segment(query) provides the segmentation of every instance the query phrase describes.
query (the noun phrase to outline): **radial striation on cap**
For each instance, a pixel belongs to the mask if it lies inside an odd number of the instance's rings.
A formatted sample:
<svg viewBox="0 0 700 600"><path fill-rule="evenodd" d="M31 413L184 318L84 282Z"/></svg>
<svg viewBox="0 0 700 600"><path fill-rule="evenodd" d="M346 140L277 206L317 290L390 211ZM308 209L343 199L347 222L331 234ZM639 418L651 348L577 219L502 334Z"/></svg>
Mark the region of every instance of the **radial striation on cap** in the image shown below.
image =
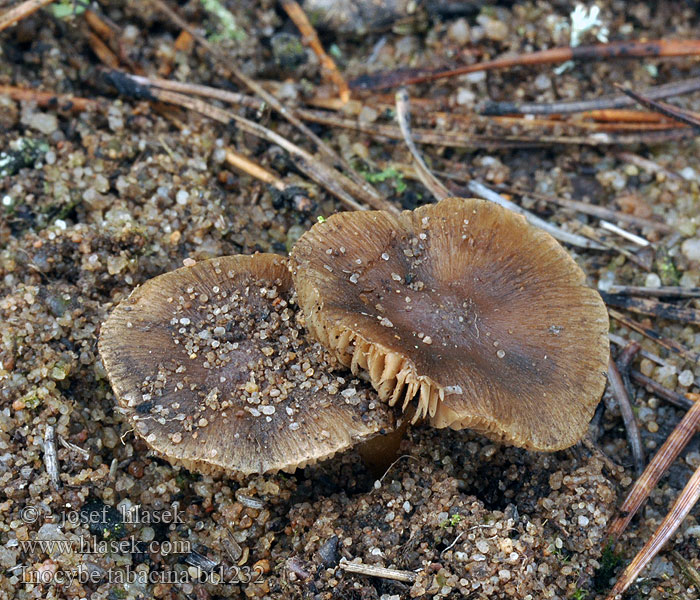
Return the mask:
<svg viewBox="0 0 700 600"><path fill-rule="evenodd" d="M369 385L352 379L320 345L306 338L294 301L291 277L286 258L263 254L251 256L229 256L200 262L148 280L116 307L102 328L98 347L120 406L136 430L152 448L173 462L202 472L259 473L290 470L321 460L375 435L396 428L391 409L381 402Z"/></svg>
<svg viewBox="0 0 700 600"><path fill-rule="evenodd" d="M499 441L534 450L558 450L575 444L583 435L604 389L609 352L607 311L598 293L586 286L584 273L557 241L512 212L482 200L453 198L396 215L380 211L339 213L312 227L297 243L292 252L295 286L310 332L355 372L366 369L381 398L393 405L417 399L416 417L429 417L434 427L473 428Z"/></svg>

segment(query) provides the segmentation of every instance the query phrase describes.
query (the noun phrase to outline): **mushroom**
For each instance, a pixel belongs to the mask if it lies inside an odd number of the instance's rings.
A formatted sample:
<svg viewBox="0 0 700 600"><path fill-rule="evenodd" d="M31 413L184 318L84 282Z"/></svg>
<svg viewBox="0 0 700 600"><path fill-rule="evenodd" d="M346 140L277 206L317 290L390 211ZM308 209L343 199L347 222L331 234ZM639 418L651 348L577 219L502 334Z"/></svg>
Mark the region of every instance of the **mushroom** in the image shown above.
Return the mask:
<svg viewBox="0 0 700 600"><path fill-rule="evenodd" d="M472 428L494 439L525 448L551 451L569 447L583 436L604 389L609 352L607 311L598 293L586 286L584 274L567 252L549 234L528 225L522 217L492 203L476 199L452 198L397 215L379 211L337 213L304 233L292 251L294 281L309 331L355 373L364 368L381 398L393 405L402 400L404 408L417 395L416 418L428 416L433 427Z"/></svg>
<svg viewBox="0 0 700 600"><path fill-rule="evenodd" d="M252 256L229 256L200 262L148 280L117 306L102 327L99 350L120 407L138 433L152 448L173 462L204 473L233 472L245 474L292 470L328 457L374 435L395 429L392 410L379 400L371 386L349 379L348 374L319 344L308 340L297 317L290 272L285 257L260 254Z"/></svg>

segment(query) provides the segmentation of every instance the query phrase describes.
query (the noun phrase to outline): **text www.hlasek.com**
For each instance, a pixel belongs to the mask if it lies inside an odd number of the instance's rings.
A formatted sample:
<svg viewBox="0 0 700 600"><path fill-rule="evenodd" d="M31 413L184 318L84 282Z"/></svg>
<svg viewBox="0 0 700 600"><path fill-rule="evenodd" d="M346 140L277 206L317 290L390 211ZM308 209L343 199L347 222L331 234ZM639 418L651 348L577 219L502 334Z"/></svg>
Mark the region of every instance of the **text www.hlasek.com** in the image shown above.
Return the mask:
<svg viewBox="0 0 700 600"><path fill-rule="evenodd" d="M187 554L192 551L190 542L186 540L166 541L153 540L149 542L139 541L134 537L118 540L106 540L100 539L96 536L88 537L81 537L77 540L24 540L19 542L20 546L25 553L33 553L38 550L50 555L74 553L89 554L128 553L132 554L146 552L159 554L163 556L174 554Z"/></svg>

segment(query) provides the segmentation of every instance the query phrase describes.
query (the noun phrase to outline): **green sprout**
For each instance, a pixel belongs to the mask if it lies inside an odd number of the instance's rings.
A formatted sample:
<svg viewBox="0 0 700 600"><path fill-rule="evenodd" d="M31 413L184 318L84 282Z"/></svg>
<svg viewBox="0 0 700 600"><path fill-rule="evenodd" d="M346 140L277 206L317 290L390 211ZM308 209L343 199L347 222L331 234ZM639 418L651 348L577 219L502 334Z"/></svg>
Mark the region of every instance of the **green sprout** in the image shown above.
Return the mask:
<svg viewBox="0 0 700 600"><path fill-rule="evenodd" d="M390 166L377 173L368 173L370 172L363 173L364 178L370 183L380 183L388 180L392 180L397 193L402 194L407 188L407 187L403 179L403 174L394 167Z"/></svg>
<svg viewBox="0 0 700 600"><path fill-rule="evenodd" d="M38 395L37 395L36 391L31 391L24 395L21 399L22 402L27 409L32 410L38 407L42 402Z"/></svg>
<svg viewBox="0 0 700 600"><path fill-rule="evenodd" d="M656 257L656 269L663 285L670 286L678 285L681 277L680 273L674 262L673 257L669 254L667 249L662 247L658 249Z"/></svg>
<svg viewBox="0 0 700 600"><path fill-rule="evenodd" d="M342 57L342 52L338 46L338 45L334 43L330 45L329 50L329 54L335 58L336 59L340 60Z"/></svg>
<svg viewBox="0 0 700 600"><path fill-rule="evenodd" d="M79 0L63 0L54 3L49 7L54 17L57 19L63 20L80 15L88 8L89 4L90 3Z"/></svg>
<svg viewBox="0 0 700 600"><path fill-rule="evenodd" d="M458 525L462 520L462 516L458 514L454 514L444 521L438 525L442 528L450 527L454 527Z"/></svg>
<svg viewBox="0 0 700 600"><path fill-rule="evenodd" d="M317 218L318 223L324 223L326 222L326 218L321 215L320 214Z"/></svg>
<svg viewBox="0 0 700 600"><path fill-rule="evenodd" d="M234 15L218 0L200 0L205 10L215 16L219 21L222 29L222 33L209 36L209 41L216 42L225 39L236 41L243 41L247 35L237 26Z"/></svg>

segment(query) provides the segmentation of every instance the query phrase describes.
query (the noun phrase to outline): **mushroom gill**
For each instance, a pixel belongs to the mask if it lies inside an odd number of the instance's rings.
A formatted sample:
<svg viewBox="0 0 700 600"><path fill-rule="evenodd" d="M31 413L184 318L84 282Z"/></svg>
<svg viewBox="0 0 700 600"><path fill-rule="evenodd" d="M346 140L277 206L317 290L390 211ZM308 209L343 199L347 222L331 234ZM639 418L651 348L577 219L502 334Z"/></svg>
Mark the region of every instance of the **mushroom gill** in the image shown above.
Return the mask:
<svg viewBox="0 0 700 600"><path fill-rule="evenodd" d="M552 451L570 446L582 437L604 389L609 350L607 311L598 293L586 286L584 273L551 235L529 226L521 216L483 200L453 198L396 215L380 211L339 213L312 227L297 243L292 252L294 282L309 331L354 372L365 369L380 397L392 405L402 402L404 408L417 396L416 418L427 416L435 427L472 428L503 442L531 449Z"/></svg>
<svg viewBox="0 0 700 600"><path fill-rule="evenodd" d="M307 340L297 314L287 259L278 256L261 254L252 256L230 256L208 260L148 280L116 307L102 328L98 347L121 409L135 429L151 447L173 462L203 472L263 473L296 468L321 460L379 433L395 429L391 409L378 400L370 386L353 379L316 343Z"/></svg>

